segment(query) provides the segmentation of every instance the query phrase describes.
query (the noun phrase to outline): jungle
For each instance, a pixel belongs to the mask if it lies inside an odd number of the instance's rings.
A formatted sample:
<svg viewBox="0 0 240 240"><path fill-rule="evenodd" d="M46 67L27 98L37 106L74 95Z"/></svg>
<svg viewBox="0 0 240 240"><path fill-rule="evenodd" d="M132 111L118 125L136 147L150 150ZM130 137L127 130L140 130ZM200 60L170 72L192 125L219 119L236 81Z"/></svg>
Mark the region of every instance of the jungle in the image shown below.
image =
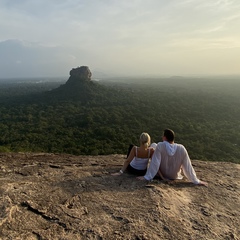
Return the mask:
<svg viewBox="0 0 240 240"><path fill-rule="evenodd" d="M158 142L162 140L162 133L165 128L173 129L176 135L176 142L184 145L187 149L191 159L214 161L226 161L240 163L240 79L236 77L223 77L219 78L209 77L177 77L141 78L109 78L94 82L94 89L91 89L91 94L83 94L84 88L73 98L71 93L63 97L56 95L54 90L64 84L65 79L43 80L39 79L19 80L0 79L0 152L33 152L66 153L77 155L93 155L126 154L129 144L137 144L141 132L149 132L152 142Z"/></svg>

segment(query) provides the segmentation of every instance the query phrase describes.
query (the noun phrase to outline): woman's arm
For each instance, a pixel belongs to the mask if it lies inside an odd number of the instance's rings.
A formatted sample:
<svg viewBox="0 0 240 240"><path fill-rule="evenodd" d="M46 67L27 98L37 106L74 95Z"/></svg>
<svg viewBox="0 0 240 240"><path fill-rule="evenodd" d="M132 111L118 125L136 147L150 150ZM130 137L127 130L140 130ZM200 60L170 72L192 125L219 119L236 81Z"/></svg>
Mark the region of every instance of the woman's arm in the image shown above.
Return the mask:
<svg viewBox="0 0 240 240"><path fill-rule="evenodd" d="M135 156L136 148L136 146L134 146L131 150L131 151L128 157L125 161L120 171L116 173L110 174L114 176L118 176L120 175L126 170L128 166Z"/></svg>

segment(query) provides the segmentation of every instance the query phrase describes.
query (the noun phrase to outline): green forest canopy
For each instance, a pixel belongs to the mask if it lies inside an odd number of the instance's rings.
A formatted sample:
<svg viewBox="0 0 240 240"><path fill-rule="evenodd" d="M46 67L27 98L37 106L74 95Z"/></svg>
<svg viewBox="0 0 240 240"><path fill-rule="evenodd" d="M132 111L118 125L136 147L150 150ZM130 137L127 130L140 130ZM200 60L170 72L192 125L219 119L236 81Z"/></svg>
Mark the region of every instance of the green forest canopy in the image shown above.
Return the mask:
<svg viewBox="0 0 240 240"><path fill-rule="evenodd" d="M94 90L85 102L80 98L70 98L59 99L53 96L51 90L64 83L59 81L38 83L30 82L16 82L9 84L0 81L0 151L27 152L42 152L67 153L79 155L86 154L94 155L119 154L126 154L129 143L138 144L138 138L142 131L148 132L152 138L152 142L160 142L163 129L170 128L176 132L176 142L184 144L188 150L191 159L219 161L228 161L240 163L240 93L240 79L208 79L192 78L132 79L112 79L96 83Z"/></svg>

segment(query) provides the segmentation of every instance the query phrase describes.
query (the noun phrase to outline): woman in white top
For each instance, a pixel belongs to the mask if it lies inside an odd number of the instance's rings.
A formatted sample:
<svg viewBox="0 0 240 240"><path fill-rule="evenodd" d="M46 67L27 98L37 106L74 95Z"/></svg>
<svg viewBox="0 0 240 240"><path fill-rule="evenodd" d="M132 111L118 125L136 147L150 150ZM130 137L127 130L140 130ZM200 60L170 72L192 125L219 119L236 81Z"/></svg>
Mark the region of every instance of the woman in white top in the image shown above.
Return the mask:
<svg viewBox="0 0 240 240"><path fill-rule="evenodd" d="M123 174L125 170L129 173L140 176L145 174L146 173L149 161L152 156L154 152L154 148L150 147L151 139L148 133L143 132L140 136L140 147L134 146L132 148L120 171L111 175L117 176Z"/></svg>

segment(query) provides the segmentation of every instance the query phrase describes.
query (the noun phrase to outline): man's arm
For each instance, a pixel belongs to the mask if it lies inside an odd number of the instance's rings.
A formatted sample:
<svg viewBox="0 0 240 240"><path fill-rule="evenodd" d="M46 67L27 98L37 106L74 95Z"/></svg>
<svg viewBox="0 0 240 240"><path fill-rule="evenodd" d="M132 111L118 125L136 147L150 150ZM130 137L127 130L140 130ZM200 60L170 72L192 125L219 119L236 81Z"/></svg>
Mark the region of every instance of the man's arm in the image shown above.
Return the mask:
<svg viewBox="0 0 240 240"><path fill-rule="evenodd" d="M158 144L153 154L150 164L146 173L144 177L147 180L152 180L154 178L158 171L160 166L161 160L161 153L159 148L161 147Z"/></svg>
<svg viewBox="0 0 240 240"><path fill-rule="evenodd" d="M195 184L207 186L207 183L199 180L196 175L195 171L191 163L191 161L188 154L187 150L184 147L184 158L182 167L184 175L192 182Z"/></svg>

